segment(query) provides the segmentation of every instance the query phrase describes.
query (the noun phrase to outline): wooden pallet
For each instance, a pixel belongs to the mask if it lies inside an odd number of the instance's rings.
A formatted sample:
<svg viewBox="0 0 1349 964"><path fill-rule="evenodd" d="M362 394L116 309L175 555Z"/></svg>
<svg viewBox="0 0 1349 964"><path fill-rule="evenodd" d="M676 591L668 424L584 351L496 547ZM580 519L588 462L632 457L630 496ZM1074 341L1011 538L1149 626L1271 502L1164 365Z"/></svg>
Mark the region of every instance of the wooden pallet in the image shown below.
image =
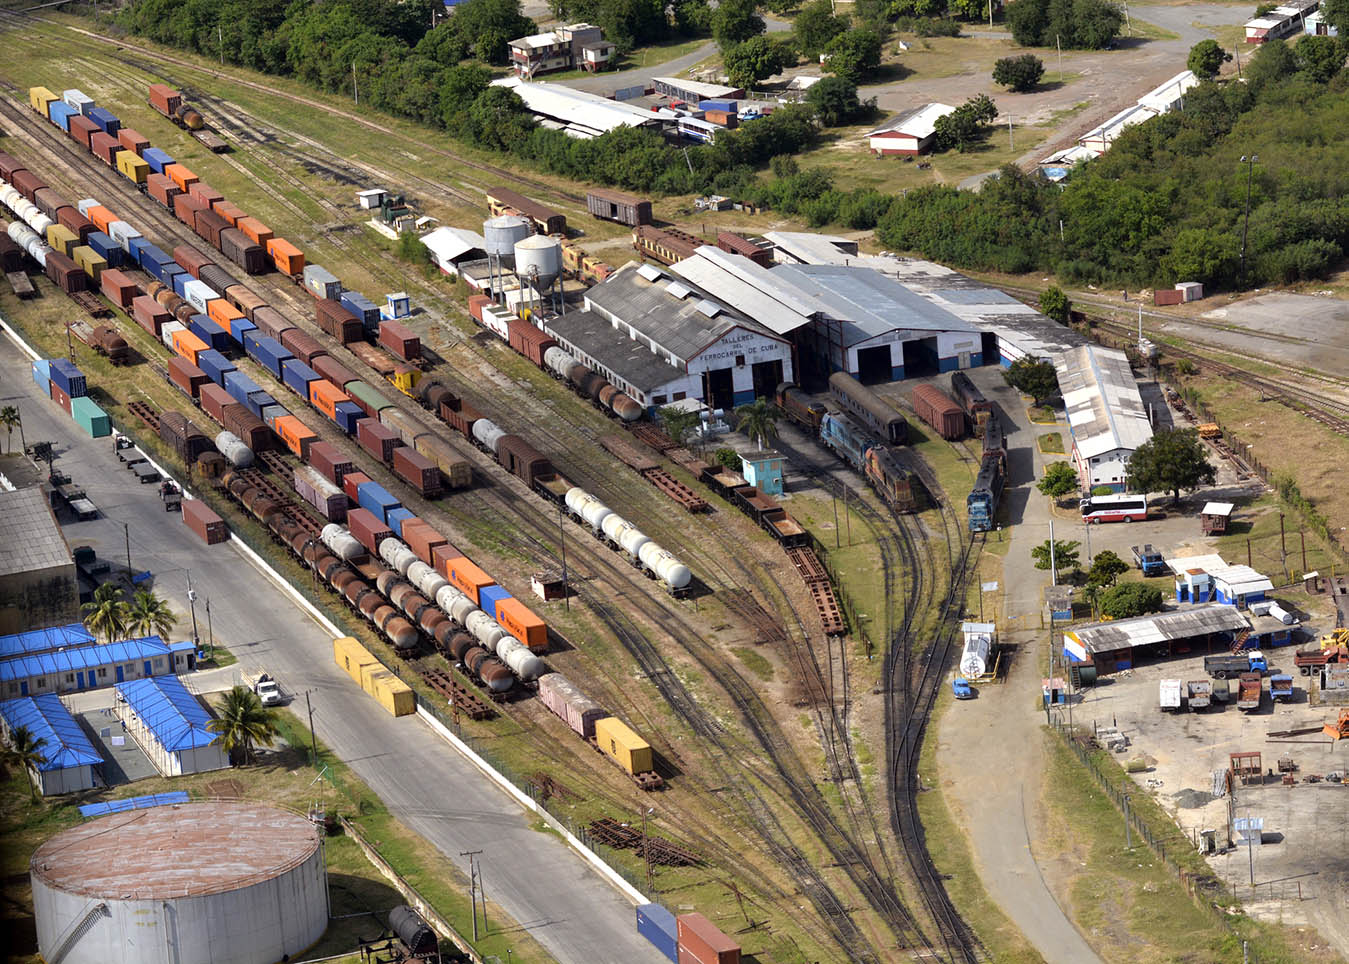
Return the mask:
<svg viewBox="0 0 1349 964"><path fill-rule="evenodd" d="M160 418L158 413L146 403L142 401L133 401L127 404L128 411L142 421L150 429L158 435Z"/></svg>
<svg viewBox="0 0 1349 964"><path fill-rule="evenodd" d="M432 667L418 667L418 671L429 686L446 698L454 708L473 720L485 720L494 718L497 714L491 706L484 702L473 692L444 670Z"/></svg>
<svg viewBox="0 0 1349 964"><path fill-rule="evenodd" d="M804 546L798 546L785 550L788 558L796 569L803 580L808 585L817 582L829 583L829 578L827 572L812 549Z"/></svg>
<svg viewBox="0 0 1349 964"><path fill-rule="evenodd" d="M826 581L808 583L807 588L811 595L821 619L824 633L828 636L840 636L846 634L846 627L835 595L831 586Z"/></svg>
<svg viewBox="0 0 1349 964"><path fill-rule="evenodd" d="M643 477L691 513L708 510L708 503L687 486L673 477L663 468L655 467L642 472Z"/></svg>

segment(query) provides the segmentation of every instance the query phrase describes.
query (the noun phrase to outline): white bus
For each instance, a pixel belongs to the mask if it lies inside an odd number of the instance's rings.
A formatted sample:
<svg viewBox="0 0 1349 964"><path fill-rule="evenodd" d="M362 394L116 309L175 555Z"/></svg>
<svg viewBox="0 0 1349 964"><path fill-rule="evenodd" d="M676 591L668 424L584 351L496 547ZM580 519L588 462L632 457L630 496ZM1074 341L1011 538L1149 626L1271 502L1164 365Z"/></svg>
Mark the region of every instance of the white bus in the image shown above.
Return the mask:
<svg viewBox="0 0 1349 964"><path fill-rule="evenodd" d="M1145 521L1147 517L1147 504L1146 497L1142 495L1108 495L1082 499L1080 505L1083 521L1087 523Z"/></svg>

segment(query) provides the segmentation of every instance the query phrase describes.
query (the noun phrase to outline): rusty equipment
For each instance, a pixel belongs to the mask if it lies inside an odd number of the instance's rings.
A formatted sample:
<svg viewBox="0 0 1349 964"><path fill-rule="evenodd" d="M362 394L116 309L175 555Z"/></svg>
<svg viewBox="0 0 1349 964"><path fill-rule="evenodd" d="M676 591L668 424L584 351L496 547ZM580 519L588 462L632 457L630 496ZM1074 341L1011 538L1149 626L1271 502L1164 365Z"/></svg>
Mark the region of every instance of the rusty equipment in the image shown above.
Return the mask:
<svg viewBox="0 0 1349 964"><path fill-rule="evenodd" d="M1337 741L1345 738L1349 738L1349 709L1343 709L1339 711L1337 722L1333 724L1326 724L1323 728L1323 733L1333 741Z"/></svg>

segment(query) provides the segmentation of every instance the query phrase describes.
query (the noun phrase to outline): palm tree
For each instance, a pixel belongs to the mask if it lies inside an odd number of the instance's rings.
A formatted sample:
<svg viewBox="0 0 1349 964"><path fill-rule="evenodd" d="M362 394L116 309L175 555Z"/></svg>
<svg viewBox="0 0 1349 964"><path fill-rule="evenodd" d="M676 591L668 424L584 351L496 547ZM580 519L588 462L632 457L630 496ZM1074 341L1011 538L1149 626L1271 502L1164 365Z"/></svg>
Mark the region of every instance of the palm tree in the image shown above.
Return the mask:
<svg viewBox="0 0 1349 964"><path fill-rule="evenodd" d="M22 767L27 775L33 800L37 801L37 790L33 775L34 771L48 760L43 750L46 745L46 738L36 738L27 726L18 726L11 731L10 744L5 753L6 762L11 766Z"/></svg>
<svg viewBox="0 0 1349 964"><path fill-rule="evenodd" d="M84 621L92 633L105 635L109 643L126 636L130 607L122 598L123 591L120 587L110 584L103 584L95 590L92 602L84 604L83 609L87 615Z"/></svg>
<svg viewBox="0 0 1349 964"><path fill-rule="evenodd" d="M12 441L12 433L15 427L19 425L21 421L19 411L16 406L4 406L0 411L0 425L4 426L7 432L6 447L7 452L11 451Z"/></svg>
<svg viewBox="0 0 1349 964"><path fill-rule="evenodd" d="M129 634L140 636L158 635L166 639L172 631L178 619L166 602L152 592L145 590L136 591L128 608L126 629Z"/></svg>
<svg viewBox="0 0 1349 964"><path fill-rule="evenodd" d="M761 397L752 402L737 407L735 411L740 420L739 428L751 439L756 439L761 450L765 442L776 437L776 422L778 415L776 408L766 399Z"/></svg>
<svg viewBox="0 0 1349 964"><path fill-rule="evenodd" d="M276 716L274 711L265 708L254 692L242 685L237 685L227 692L218 717L209 721L207 725L211 731L221 735L221 742L233 761L237 750L245 763L252 762L254 745L272 746L277 735Z"/></svg>

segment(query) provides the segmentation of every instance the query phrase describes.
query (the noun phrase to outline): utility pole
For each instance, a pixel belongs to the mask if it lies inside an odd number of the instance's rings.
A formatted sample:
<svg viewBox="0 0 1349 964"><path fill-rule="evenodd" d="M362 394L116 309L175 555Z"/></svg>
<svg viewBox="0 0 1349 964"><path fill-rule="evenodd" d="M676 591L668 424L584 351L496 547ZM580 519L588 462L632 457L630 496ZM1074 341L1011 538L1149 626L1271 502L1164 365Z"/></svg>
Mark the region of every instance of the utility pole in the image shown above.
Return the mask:
<svg viewBox="0 0 1349 964"><path fill-rule="evenodd" d="M359 96L357 86L356 64L353 60L352 66L353 86L353 96L355 104L359 106Z"/></svg>
<svg viewBox="0 0 1349 964"><path fill-rule="evenodd" d="M562 574L564 597L564 606L569 612L569 589L565 545L565 535L564 514L560 504L558 510L560 540L561 548Z"/></svg>
<svg viewBox="0 0 1349 964"><path fill-rule="evenodd" d="M1248 168L1248 177L1240 259L1240 275L1243 283L1246 279L1246 255L1252 182L1253 176L1253 164L1259 160L1258 155L1241 155L1240 163L1246 163Z"/></svg>
<svg viewBox="0 0 1349 964"><path fill-rule="evenodd" d="M310 698L310 694L313 690L306 690L305 693L307 710L309 722L309 727L311 731L311 749L313 765L317 768L318 762L315 732L314 730L312 704Z"/></svg>
<svg viewBox="0 0 1349 964"><path fill-rule="evenodd" d="M131 556L129 538L129 525L124 522L124 529L127 563L128 577L130 580L132 573Z"/></svg>
<svg viewBox="0 0 1349 964"><path fill-rule="evenodd" d="M199 637L198 626L195 614L195 602L197 595L192 587L190 573L190 568L187 571L187 598L189 602L193 627L193 637L194 649L199 649Z"/></svg>
<svg viewBox="0 0 1349 964"><path fill-rule="evenodd" d="M1058 55L1059 77L1060 84L1063 82L1064 74L1062 66L1061 35L1056 34L1056 46Z"/></svg>
<svg viewBox="0 0 1349 964"><path fill-rule="evenodd" d="M1012 117L1009 113L1008 119L1009 137L1009 149L1014 150L1013 129L1013 124Z"/></svg>
<svg viewBox="0 0 1349 964"><path fill-rule="evenodd" d="M213 633L210 610L209 596L206 601L206 614L208 626L209 651L212 658L214 654L214 646Z"/></svg>
<svg viewBox="0 0 1349 964"><path fill-rule="evenodd" d="M482 853L481 849L476 851L460 852L459 856L467 856L470 860L470 875L471 901L473 921L473 939L476 943L479 939L477 911L477 867L474 859Z"/></svg>
<svg viewBox="0 0 1349 964"><path fill-rule="evenodd" d="M1123 800L1124 818L1126 834L1126 849L1132 850L1131 831L1129 821L1129 810L1130 796L1127 792L1123 794Z"/></svg>
<svg viewBox="0 0 1349 964"><path fill-rule="evenodd" d="M643 813L642 817L643 849L643 856L645 863L647 887L649 893L654 893L653 869L650 856L649 837L647 833L647 827L648 817L654 812L654 808L648 807Z"/></svg>
<svg viewBox="0 0 1349 964"><path fill-rule="evenodd" d="M1053 520L1051 519L1049 523L1049 540L1050 556L1051 586L1057 586L1057 576L1054 535Z"/></svg>
<svg viewBox="0 0 1349 964"><path fill-rule="evenodd" d="M218 36L220 60L222 66L224 65L223 36L223 30L222 26L218 24Z"/></svg>
<svg viewBox="0 0 1349 964"><path fill-rule="evenodd" d="M837 502L837 489L831 487L831 501L833 509L836 539L836 549L840 547L840 537Z"/></svg>

